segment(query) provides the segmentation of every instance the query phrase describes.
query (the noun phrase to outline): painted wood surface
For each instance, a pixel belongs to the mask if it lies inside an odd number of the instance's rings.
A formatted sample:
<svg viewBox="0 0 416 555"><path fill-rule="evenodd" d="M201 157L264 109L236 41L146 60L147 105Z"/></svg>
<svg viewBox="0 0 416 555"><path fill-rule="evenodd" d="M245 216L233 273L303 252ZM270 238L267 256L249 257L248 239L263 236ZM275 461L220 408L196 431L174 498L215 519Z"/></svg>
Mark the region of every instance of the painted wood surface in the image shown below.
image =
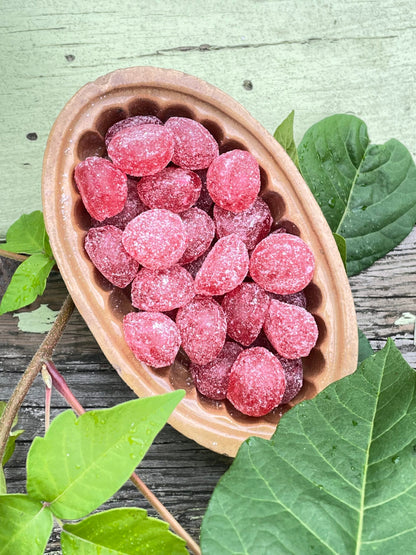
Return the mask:
<svg viewBox="0 0 416 555"><path fill-rule="evenodd" d="M416 13L411 0L358 1L220 0L137 1L116 3L104 0L96 4L79 0L71 2L41 0L30 2L0 0L0 146L2 154L0 161L0 237L4 237L7 227L22 213L40 208L40 180L43 151L50 127L63 105L82 84L116 68L137 65L153 65L183 70L211 82L241 102L270 132L294 107L296 111L296 137L298 142L310 124L335 112L352 112L366 121L372 141L383 142L393 136L403 142L415 156ZM198 538L201 520L214 486L231 461L200 447L167 426L161 433L138 469L140 476L189 532ZM416 353L413 324L398 326L393 323L405 312L416 313L416 229L402 244L368 270L350 280L359 323L375 348L380 348L388 337L393 337L409 363L416 368ZM80 316L75 312L56 352L55 362L86 409L111 406L133 396L105 359ZM14 315L0 316L0 398L6 400L44 335L19 331ZM21 427L27 431L17 442L16 453L6 469L9 492L23 491L25 480L25 457L33 436L43 433L43 384L39 377L30 392L21 413ZM36 308L42 302L57 311L65 296L65 287L58 274L52 274L44 297L29 308ZM105 506L149 506L129 483ZM0 258L0 296L16 264ZM52 415L66 408L64 401L54 393ZM59 552L56 533L48 545L49 552Z"/></svg>

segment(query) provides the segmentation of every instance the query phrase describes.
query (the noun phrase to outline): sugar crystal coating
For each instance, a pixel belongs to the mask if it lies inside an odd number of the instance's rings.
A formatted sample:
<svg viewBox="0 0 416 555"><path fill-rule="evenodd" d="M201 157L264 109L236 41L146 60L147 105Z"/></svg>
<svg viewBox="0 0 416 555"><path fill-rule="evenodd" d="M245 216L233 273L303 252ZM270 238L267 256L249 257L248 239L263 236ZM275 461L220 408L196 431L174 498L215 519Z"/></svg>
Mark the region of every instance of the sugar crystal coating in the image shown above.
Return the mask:
<svg viewBox="0 0 416 555"><path fill-rule="evenodd" d="M114 285L121 288L126 287L134 278L139 268L139 264L125 249L122 243L122 230L114 226L102 226L104 227L91 228L88 232L85 238L84 246L87 253L95 267Z"/></svg>
<svg viewBox="0 0 416 555"><path fill-rule="evenodd" d="M285 390L285 376L281 365L277 358L263 347L252 347L244 350L237 358L230 372L227 397L234 406L244 414L256 417L264 416L280 404Z"/></svg>
<svg viewBox="0 0 416 555"><path fill-rule="evenodd" d="M172 132L174 139L174 153L172 159L173 163L183 168L193 170L208 168L211 163L219 154L218 144L214 138L205 127L198 122L189 118L181 117L171 117L165 122L165 127Z"/></svg>
<svg viewBox="0 0 416 555"><path fill-rule="evenodd" d="M263 327L266 335L277 352L282 356L289 359L294 359L308 356L311 350L316 343L318 336L318 329L315 320L311 314L303 308L271 299Z"/></svg>
<svg viewBox="0 0 416 555"><path fill-rule="evenodd" d="M211 213L211 210L214 204L212 199L209 194L206 181L207 171L206 169L202 170L195 170L195 173L197 173L201 180L202 185L200 195L197 201L195 206L203 210L208 213Z"/></svg>
<svg viewBox="0 0 416 555"><path fill-rule="evenodd" d="M259 165L253 155L246 151L240 150L232 150L221 155L213 161L208 170L207 175L207 185L208 191L215 204L226 210L237 213L247 209L253 204L260 190L260 174Z"/></svg>
<svg viewBox="0 0 416 555"><path fill-rule="evenodd" d="M166 167L172 158L174 145L172 134L164 126L151 124L145 124L138 126L126 127L117 133L111 140L108 146L108 153L115 166L121 169L126 173L133 176L144 176L156 174Z"/></svg>
<svg viewBox="0 0 416 555"><path fill-rule="evenodd" d="M204 295L222 295L231 291L241 283L247 274L249 262L249 258L247 249L244 243L234 233L218 240L212 248L197 274L195 278L195 289L196 293Z"/></svg>
<svg viewBox="0 0 416 555"><path fill-rule="evenodd" d="M127 189L128 187L127 198L123 210L114 216L107 218L101 222L94 220L91 224L95 227L105 225L113 225L123 230L130 221L135 217L146 210L147 210L146 206L143 204L137 192L137 181L129 176L127 179Z"/></svg>
<svg viewBox="0 0 416 555"><path fill-rule="evenodd" d="M209 250L208 250L195 260L189 263L183 265L186 270L191 274L194 279L202 266L202 265L209 253Z"/></svg>
<svg viewBox="0 0 416 555"><path fill-rule="evenodd" d="M281 295L274 293L268 293L269 297L280 301L288 304L292 304L306 309L307 303L306 295L303 290L296 293L289 294L285 295Z"/></svg>
<svg viewBox="0 0 416 555"><path fill-rule="evenodd" d="M226 398L229 379L229 374L234 363L238 355L242 352L243 348L239 345L230 341L226 341L223 348L217 357L212 361L204 365L200 365L193 363L190 366L190 370L196 389L203 395L214 400L222 400Z"/></svg>
<svg viewBox="0 0 416 555"><path fill-rule="evenodd" d="M283 233L274 233L262 240L253 251L250 261L250 274L254 281L266 290L274 293L286 295L298 292L305 288L312 279L315 267L314 255L308 245L299 237Z"/></svg>
<svg viewBox="0 0 416 555"><path fill-rule="evenodd" d="M185 226L185 230L188 238L188 242L185 252L180 260L180 264L187 264L197 259L208 249L211 244L215 234L215 226L213 221L208 215L208 214L199 208L193 207L180 215Z"/></svg>
<svg viewBox="0 0 416 555"><path fill-rule="evenodd" d="M225 313L227 321L227 332L230 337L243 345L248 346L257 338L262 328L269 305L270 299L266 293L256 283L243 283L225 295L221 305Z"/></svg>
<svg viewBox="0 0 416 555"><path fill-rule="evenodd" d="M185 269L178 265L166 269L158 270L151 270L144 267L139 271L132 284L131 295L133 306L142 310L163 312L172 310L188 304L195 295L193 287L193 278Z"/></svg>
<svg viewBox="0 0 416 555"><path fill-rule="evenodd" d="M168 268L177 263L185 251L187 242L187 238L184 224L179 216L167 210L161 209L147 210L135 218L127 225L123 233L123 243L127 251L146 268L153 269L161 269Z"/></svg>
<svg viewBox="0 0 416 555"><path fill-rule="evenodd" d="M176 323L180 332L182 340L182 347L192 362L203 365L208 363L217 357L224 345L226 336L226 321L224 313L219 304L211 298L199 297L195 297L191 302L179 310L176 319Z"/></svg>
<svg viewBox="0 0 416 555"><path fill-rule="evenodd" d="M129 347L137 359L155 368L160 368L165 367L173 363L180 347L181 340L179 332L174 322L166 315L156 312L133 312L126 315L123 320L124 337Z"/></svg>
<svg viewBox="0 0 416 555"><path fill-rule="evenodd" d="M74 174L75 181L86 209L91 217L101 222L107 218L115 215L122 211L126 201L127 195L127 177L121 170L117 168L108 160L98 157L92 156L87 158L76 166Z"/></svg>
<svg viewBox="0 0 416 555"><path fill-rule="evenodd" d="M120 131L125 128L137 126L147 124L162 125L162 121L155 116L149 115L140 115L126 118L117 122L110 127L107 132L105 138L105 144L107 148L113 137Z"/></svg>
<svg viewBox="0 0 416 555"><path fill-rule="evenodd" d="M180 213L185 211L195 204L198 199L201 189L201 181L198 175L192 171L173 166L169 166L155 175L144 177L139 181L137 187L138 193L143 203L150 208L168 209L176 213Z"/></svg>
<svg viewBox="0 0 416 555"><path fill-rule="evenodd" d="M246 245L249 250L254 249L257 244L269 234L273 220L268 206L259 196L255 201L252 206L236 214L215 205L213 214L216 228L217 236L222 237L235 233Z"/></svg>
<svg viewBox="0 0 416 555"><path fill-rule="evenodd" d="M289 360L277 354L276 356L280 362L282 366L283 370L285 374L286 384L286 389L280 404L287 404L298 394L302 387L303 383L303 366L301 358Z"/></svg>

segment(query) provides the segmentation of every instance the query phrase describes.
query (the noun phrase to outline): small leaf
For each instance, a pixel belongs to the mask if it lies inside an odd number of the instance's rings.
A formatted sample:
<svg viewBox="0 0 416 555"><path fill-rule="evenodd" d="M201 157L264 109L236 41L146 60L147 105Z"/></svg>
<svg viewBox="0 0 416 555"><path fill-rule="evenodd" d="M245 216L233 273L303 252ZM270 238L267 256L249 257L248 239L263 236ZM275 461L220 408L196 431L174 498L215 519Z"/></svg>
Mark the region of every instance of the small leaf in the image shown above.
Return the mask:
<svg viewBox="0 0 416 555"><path fill-rule="evenodd" d="M11 431L9 435L9 439L7 441L5 450L2 461L3 467L8 461L14 452L16 439L25 431L23 430L17 430L15 431ZM6 402L0 400L0 417L1 417L7 404ZM12 427L16 426L18 422L18 415L16 415L13 421Z"/></svg>
<svg viewBox="0 0 416 555"><path fill-rule="evenodd" d="M364 334L361 329L358 328L359 347L358 360L358 364L359 364L366 359L374 354L374 352L367 338Z"/></svg>
<svg viewBox="0 0 416 555"><path fill-rule="evenodd" d="M7 495L0 495L0 555L42 555L52 530L53 524L53 518L52 514L48 508L43 506L41 502L32 499L26 495L18 494L11 494Z"/></svg>
<svg viewBox="0 0 416 555"><path fill-rule="evenodd" d="M274 137L286 151L299 170L299 163L298 154L293 134L294 110L293 110L282 123L275 129Z"/></svg>
<svg viewBox="0 0 416 555"><path fill-rule="evenodd" d="M35 211L31 213L23 215L15 222L11 225L7 232L6 239L6 243L1 246L1 248L10 252L30 254L44 253L45 237L46 233L44 223L42 211Z"/></svg>
<svg viewBox="0 0 416 555"><path fill-rule="evenodd" d="M344 238L336 233L333 233L334 238L336 243L342 260L345 268L346 270L347 251L346 242Z"/></svg>
<svg viewBox="0 0 416 555"><path fill-rule="evenodd" d="M18 327L22 332L39 333L46 333L51 329L59 311L53 311L45 304L41 304L38 309L33 310L29 312L20 312L12 316L19 318L18 319Z"/></svg>
<svg viewBox="0 0 416 555"><path fill-rule="evenodd" d="M392 341L388 341L383 349L363 362L355 373L329 386L313 399L299 404L285 414L270 442L253 436L243 443L233 464L219 482L210 501L201 530L202 551L204 555L238 553L262 555L286 553L359 554L414 553L416 539L416 374L408 365Z"/></svg>
<svg viewBox="0 0 416 555"><path fill-rule="evenodd" d="M0 315L10 311L16 310L30 304L40 295L44 292L47 278L55 262L44 254L33 254L18 266L2 299L0 306Z"/></svg>
<svg viewBox="0 0 416 555"><path fill-rule="evenodd" d="M168 529L168 524L156 519L148 517L146 510L135 508L123 508L121 509L113 509L90 516L76 524L65 524L61 537L62 555L70 555L75 554L86 555L188 555L184 540L173 534Z"/></svg>
<svg viewBox="0 0 416 555"><path fill-rule="evenodd" d="M27 491L34 498L49 502L52 512L61 519L78 519L90 513L114 494L127 480L147 451L156 435L165 424L172 411L185 394L181 389L168 394L147 398L133 400L116 406L112 408L87 412L78 418L69 410L62 413L53 421L44 438L36 437L31 446L27 460Z"/></svg>
<svg viewBox="0 0 416 555"><path fill-rule="evenodd" d="M370 143L365 123L353 115L335 115L324 119L311 127L306 133L298 149L301 172L320 206L333 232L345 237L347 249L347 267L348 275L354 275L370 266L400 243L412 229L416 221L416 167L411 155L404 145L393 138L382 145L374 145Z"/></svg>

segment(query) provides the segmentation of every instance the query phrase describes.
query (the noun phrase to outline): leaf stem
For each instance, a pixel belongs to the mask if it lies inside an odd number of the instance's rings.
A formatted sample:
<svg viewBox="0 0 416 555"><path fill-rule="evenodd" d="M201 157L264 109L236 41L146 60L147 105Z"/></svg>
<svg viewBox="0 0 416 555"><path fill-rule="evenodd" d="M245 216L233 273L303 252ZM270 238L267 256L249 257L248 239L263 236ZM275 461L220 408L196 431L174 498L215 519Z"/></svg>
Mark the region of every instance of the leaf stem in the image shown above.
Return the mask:
<svg viewBox="0 0 416 555"><path fill-rule="evenodd" d="M57 344L74 309L74 304L69 294L63 304L53 325L23 374L11 396L6 406L0 421L0 460L2 460L13 421L19 410L33 382L40 371L45 359L50 357Z"/></svg>
<svg viewBox="0 0 416 555"><path fill-rule="evenodd" d="M193 538L187 533L175 518L143 482L135 472L130 477L131 481L144 496L158 513L170 526L172 530L186 542L188 548L196 555L201 555L200 548ZM47 370L51 377L53 385L64 398L75 412L79 415L84 414L86 411L75 397L64 379L57 369L54 363L50 360L46 360L45 363Z"/></svg>
<svg viewBox="0 0 416 555"><path fill-rule="evenodd" d="M48 431L50 423L50 413L51 401L52 381L51 377L47 370L46 364L42 364L41 373L45 386L45 433Z"/></svg>
<svg viewBox="0 0 416 555"><path fill-rule="evenodd" d="M10 259L22 262L23 261L27 259L29 257L26 255L18 254L8 251L4 250L0 248L0 256Z"/></svg>

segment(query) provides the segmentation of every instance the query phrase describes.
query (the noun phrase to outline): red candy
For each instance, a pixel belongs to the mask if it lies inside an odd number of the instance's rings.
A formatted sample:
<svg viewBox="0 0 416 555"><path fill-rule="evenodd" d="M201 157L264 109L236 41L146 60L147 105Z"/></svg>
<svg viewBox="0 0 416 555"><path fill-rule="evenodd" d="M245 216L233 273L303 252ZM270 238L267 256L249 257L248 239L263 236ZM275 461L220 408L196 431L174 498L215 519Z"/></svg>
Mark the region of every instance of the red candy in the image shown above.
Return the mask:
<svg viewBox="0 0 416 555"><path fill-rule="evenodd" d="M214 360L222 349L225 342L226 334L226 321L224 313L219 304L210 298L196 297L190 303L179 310L176 319L176 323L182 338L182 347L192 362L202 365L206 364Z"/></svg>
<svg viewBox="0 0 416 555"><path fill-rule="evenodd" d="M162 121L155 116L149 115L144 116L133 116L122 120L117 122L110 127L107 132L105 138L105 144L107 148L113 137L120 131L125 128L137 126L145 124L151 124L162 125Z"/></svg>
<svg viewBox="0 0 416 555"><path fill-rule="evenodd" d="M118 169L109 161L99 157L88 157L76 166L74 177L84 205L89 214L95 219L101 222L107 218L118 214L123 208L125 204L127 196L127 176L119 169Z"/></svg>
<svg viewBox="0 0 416 555"><path fill-rule="evenodd" d="M137 190L141 199L146 206L153 209L158 208L171 210L172 212L179 213L185 211L195 204L199 196L201 188L201 181L198 175L194 172L177 167L170 166L155 175L144 177L138 182Z"/></svg>
<svg viewBox="0 0 416 555"><path fill-rule="evenodd" d="M184 268L191 274L193 278L195 278L202 265L209 253L208 249L205 253L203 253L200 257L193 261L187 264L184 264Z"/></svg>
<svg viewBox="0 0 416 555"><path fill-rule="evenodd" d="M167 166L172 159L174 144L172 135L164 126L151 124L143 124L143 125L127 127L118 132L111 140L108 146L108 153L115 166L121 169L127 174L135 176L143 176L152 175L157 173Z"/></svg>
<svg viewBox="0 0 416 555"><path fill-rule="evenodd" d="M173 363L180 347L181 340L179 332L174 322L166 315L156 312L149 313L145 312L137 313L133 312L126 315L123 320L124 337L129 347L137 359L155 368L160 368L165 367Z"/></svg>
<svg viewBox="0 0 416 555"><path fill-rule="evenodd" d="M204 295L222 295L232 290L242 282L247 274L249 261L247 249L244 243L234 233L219 240L212 248L195 278L195 289L196 293Z"/></svg>
<svg viewBox="0 0 416 555"><path fill-rule="evenodd" d="M318 330L317 325L312 315L303 308L285 303L272 299L270 302L269 309L264 324L264 330L268 338L273 346L280 355L288 359L294 359L308 356L311 350L316 343L318 336Z"/></svg>
<svg viewBox="0 0 416 555"><path fill-rule="evenodd" d="M142 310L163 312L172 310L185 305L189 303L195 295L193 287L193 278L185 269L178 265L175 265L170 268L161 270L151 270L143 267L138 273L132 284L131 296L133 306Z"/></svg>
<svg viewBox="0 0 416 555"><path fill-rule="evenodd" d="M137 192L137 181L129 176L127 179L127 189L128 187L127 198L123 210L114 216L107 218L102 222L94 221L93 223L94 227L105 225L113 225L123 230L129 222L135 217L147 209L140 199Z"/></svg>
<svg viewBox="0 0 416 555"><path fill-rule="evenodd" d="M214 203L209 194L207 187L206 180L207 170L196 170L195 173L197 173L201 180L202 186L200 195L197 201L195 206L203 210L208 213L210 213Z"/></svg>
<svg viewBox="0 0 416 555"><path fill-rule="evenodd" d="M219 154L218 144L206 128L196 121L188 118L180 117L170 117L164 126L172 132L174 139L174 153L172 159L173 163L183 168L193 170L208 168L211 163Z"/></svg>
<svg viewBox="0 0 416 555"><path fill-rule="evenodd" d="M266 290L274 293L286 295L299 292L310 282L313 276L315 265L313 254L309 247L303 240L296 236L283 233L269 235L258 244L251 255L250 266L250 274L254 281Z"/></svg>
<svg viewBox="0 0 416 555"><path fill-rule="evenodd" d="M298 394L302 387L303 383L303 367L301 358L297 359L290 360L280 356L281 355L276 355L282 366L285 375L286 383L286 389L280 404L287 404Z"/></svg>
<svg viewBox="0 0 416 555"><path fill-rule="evenodd" d="M242 413L251 416L259 417L265 415L279 405L284 394L285 388L285 377L281 364L273 354L261 347L253 347L245 350L240 354L232 367L229 377L229 383L227 397L234 406Z"/></svg>
<svg viewBox="0 0 416 555"><path fill-rule="evenodd" d="M96 268L114 285L121 288L126 287L135 277L139 268L139 264L125 249L122 243L122 230L114 226L102 226L104 227L91 228L86 235L84 246L87 253Z"/></svg>
<svg viewBox="0 0 416 555"><path fill-rule="evenodd" d="M218 206L214 206L214 210L213 214L216 228L217 236L222 237L235 233L246 245L248 250L254 249L257 244L269 234L273 220L268 206L259 196L251 207L236 214L232 212L225 210Z"/></svg>
<svg viewBox="0 0 416 555"><path fill-rule="evenodd" d="M197 390L203 395L214 400L220 400L225 399L228 387L229 375L231 368L235 361L238 355L242 352L243 348L232 341L227 341L219 355L214 360L207 364L203 365L198 365L193 362L190 366L190 371Z"/></svg>
<svg viewBox="0 0 416 555"><path fill-rule="evenodd" d="M221 305L225 313L227 321L227 332L230 337L243 345L248 346L257 338L262 328L266 315L270 301L268 296L256 283L244 283L225 295Z"/></svg>
<svg viewBox="0 0 416 555"><path fill-rule="evenodd" d="M269 297L280 301L288 304L292 304L306 309L307 304L307 300L303 290L296 293L285 295L280 295L273 293L268 293Z"/></svg>
<svg viewBox="0 0 416 555"><path fill-rule="evenodd" d="M208 191L211 197L216 204L225 210L237 213L247 209L253 204L260 190L260 172L258 164L253 155L246 151L240 150L233 150L223 154L216 158L208 169L207 178L207 185Z"/></svg>
<svg viewBox="0 0 416 555"><path fill-rule="evenodd" d="M194 207L181 214L181 218L185 226L185 229L188 239L187 247L182 257L179 262L182 264L190 263L198 258L207 251L215 235L215 227L211 218L201 209Z"/></svg>
<svg viewBox="0 0 416 555"><path fill-rule="evenodd" d="M177 263L185 251L187 238L184 224L179 216L167 210L159 209L155 209L144 212L132 220L126 227L123 233L123 242L124 246L129 253L145 267L151 269L165 269Z"/></svg>

